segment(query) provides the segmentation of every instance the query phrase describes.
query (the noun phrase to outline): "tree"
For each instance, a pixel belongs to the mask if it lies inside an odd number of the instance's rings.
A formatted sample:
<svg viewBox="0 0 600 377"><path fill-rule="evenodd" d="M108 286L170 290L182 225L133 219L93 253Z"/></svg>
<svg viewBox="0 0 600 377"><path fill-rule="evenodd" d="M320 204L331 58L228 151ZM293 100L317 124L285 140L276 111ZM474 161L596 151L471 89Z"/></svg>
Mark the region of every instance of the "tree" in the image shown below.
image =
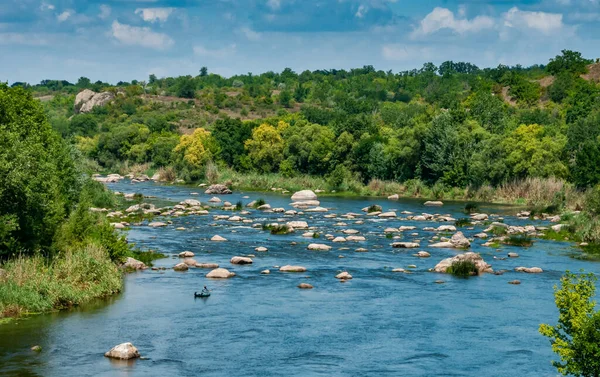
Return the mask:
<svg viewBox="0 0 600 377"><path fill-rule="evenodd" d="M287 123L279 122L278 126L275 127L265 123L256 128L252 132L252 138L245 142L245 146L252 164L256 170L267 173L276 171L283 158L284 141L280 133L288 127Z"/></svg>
<svg viewBox="0 0 600 377"><path fill-rule="evenodd" d="M91 85L91 81L89 78L85 77L80 77L77 82L76 86L80 88L89 88Z"/></svg>
<svg viewBox="0 0 600 377"><path fill-rule="evenodd" d="M600 312L595 310L595 283L597 279L592 273L576 275L567 271L561 279L561 287L554 286L555 303L559 311L558 325L553 326L543 323L539 329L540 333L550 339L553 351L559 355L561 362L553 361L553 364L561 374L585 377L600 377Z"/></svg>
<svg viewBox="0 0 600 377"><path fill-rule="evenodd" d="M0 84L0 225L0 258L8 256L13 253L19 251L29 254L39 251L48 252L58 226L70 213L79 197L80 185L80 176L68 147L53 131L46 118L40 102L33 99L32 95L20 87L9 89L5 84Z"/></svg>
<svg viewBox="0 0 600 377"><path fill-rule="evenodd" d="M206 66L202 66L204 67L201 67L200 72L200 76L203 77L207 76L208 74L208 70Z"/></svg>
<svg viewBox="0 0 600 377"><path fill-rule="evenodd" d="M287 108L291 107L292 94L286 89L280 92L279 98L279 102L282 106Z"/></svg>
<svg viewBox="0 0 600 377"><path fill-rule="evenodd" d="M174 152L187 164L196 169L202 168L208 161L212 159L215 149L215 145L210 133L201 127L194 130L193 135L182 135L179 144L175 147Z"/></svg>
<svg viewBox="0 0 600 377"><path fill-rule="evenodd" d="M178 78L176 93L178 97L191 99L195 98L195 94L196 86L194 81L191 77L187 76L188 77L182 77Z"/></svg>
<svg viewBox="0 0 600 377"><path fill-rule="evenodd" d="M252 130L255 125L250 122L243 122L239 119L227 118L217 120L213 126L213 130L212 134L220 150L219 158L232 167L240 167L241 162L240 160L245 153L244 144L245 142L252 137Z"/></svg>
<svg viewBox="0 0 600 377"><path fill-rule="evenodd" d="M593 61L583 58L581 53L569 50L562 50L562 55L557 55L555 58L551 59L547 66L547 71L553 75L557 75L561 73L566 72L570 73L574 75L578 75L582 74L586 72L586 66Z"/></svg>

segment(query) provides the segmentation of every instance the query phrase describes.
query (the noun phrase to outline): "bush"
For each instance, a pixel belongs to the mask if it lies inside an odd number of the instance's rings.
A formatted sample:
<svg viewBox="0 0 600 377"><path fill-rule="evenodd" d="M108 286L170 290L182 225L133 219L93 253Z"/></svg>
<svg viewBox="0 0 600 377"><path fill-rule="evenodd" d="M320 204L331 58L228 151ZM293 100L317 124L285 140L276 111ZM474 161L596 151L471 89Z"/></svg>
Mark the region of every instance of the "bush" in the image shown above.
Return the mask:
<svg viewBox="0 0 600 377"><path fill-rule="evenodd" d="M455 276L462 277L467 277L476 275L480 274L474 262L467 260L459 260L461 261L456 261L452 263L452 265L448 268L446 272Z"/></svg>
<svg viewBox="0 0 600 377"><path fill-rule="evenodd" d="M288 234L290 233L290 229L287 225L281 224L263 224L263 230L269 230L271 234L276 235L283 235Z"/></svg>
<svg viewBox="0 0 600 377"><path fill-rule="evenodd" d="M533 245L533 241L530 236L526 235L511 235L503 240L502 243L507 245L523 247L528 247Z"/></svg>
<svg viewBox="0 0 600 377"><path fill-rule="evenodd" d="M455 226L458 227L464 227L472 225L470 219L466 218L462 218L455 221Z"/></svg>
<svg viewBox="0 0 600 377"><path fill-rule="evenodd" d="M468 203L465 205L464 212L468 214L474 213L479 211L479 207L477 203Z"/></svg>

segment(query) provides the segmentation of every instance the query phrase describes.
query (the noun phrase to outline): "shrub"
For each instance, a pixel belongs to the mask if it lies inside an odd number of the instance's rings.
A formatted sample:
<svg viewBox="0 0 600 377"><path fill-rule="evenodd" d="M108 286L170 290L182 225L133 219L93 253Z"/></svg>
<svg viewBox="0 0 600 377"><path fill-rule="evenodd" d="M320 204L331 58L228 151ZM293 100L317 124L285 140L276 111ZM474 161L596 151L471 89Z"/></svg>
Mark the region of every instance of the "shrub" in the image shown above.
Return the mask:
<svg viewBox="0 0 600 377"><path fill-rule="evenodd" d="M455 226L458 227L464 227L472 225L470 219L466 218L461 218L455 221Z"/></svg>
<svg viewBox="0 0 600 377"><path fill-rule="evenodd" d="M530 236L526 235L511 235L503 240L502 243L507 245L523 247L528 247L533 245L533 241Z"/></svg>
<svg viewBox="0 0 600 377"><path fill-rule="evenodd" d="M378 205L372 205L367 208L367 212L370 213L374 212L378 212L382 210L382 207Z"/></svg>
<svg viewBox="0 0 600 377"><path fill-rule="evenodd" d="M480 274L474 262L467 260L454 261L451 266L447 269L447 273L460 277L467 277L476 275Z"/></svg>
<svg viewBox="0 0 600 377"><path fill-rule="evenodd" d="M281 224L264 224L263 226L263 230L269 230L271 234L276 235L283 235L288 234L290 233L290 229L287 225Z"/></svg>
<svg viewBox="0 0 600 377"><path fill-rule="evenodd" d="M470 202L465 205L464 212L468 214L474 213L479 211L479 207L477 203L474 203Z"/></svg>
<svg viewBox="0 0 600 377"><path fill-rule="evenodd" d="M257 208L261 206L266 204L266 201L264 199L260 198L255 201L254 207Z"/></svg>
<svg viewBox="0 0 600 377"><path fill-rule="evenodd" d="M242 201L238 201L235 206L235 209L239 211L243 209L243 205Z"/></svg>

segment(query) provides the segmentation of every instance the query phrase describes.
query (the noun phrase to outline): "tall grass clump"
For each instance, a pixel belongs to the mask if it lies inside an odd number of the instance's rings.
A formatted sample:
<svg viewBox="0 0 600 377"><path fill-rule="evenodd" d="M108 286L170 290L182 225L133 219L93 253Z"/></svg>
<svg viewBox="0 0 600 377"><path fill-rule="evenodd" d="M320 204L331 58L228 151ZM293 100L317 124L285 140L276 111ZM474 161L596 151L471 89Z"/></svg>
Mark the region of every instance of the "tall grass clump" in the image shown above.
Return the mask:
<svg viewBox="0 0 600 377"><path fill-rule="evenodd" d="M28 257L21 256L5 263L2 268L7 272L0 285L0 317L43 312L71 307L83 304L95 298L107 296L119 292L122 288L121 273L116 266L110 259L106 250L101 246L94 244L88 244L84 248L67 250L51 260L40 256Z"/></svg>
<svg viewBox="0 0 600 377"><path fill-rule="evenodd" d="M474 276L480 274L474 262L469 260L460 260L452 263L452 265L448 268L446 272L455 276L460 277L465 277Z"/></svg>
<svg viewBox="0 0 600 377"><path fill-rule="evenodd" d="M512 246L525 247L529 247L533 245L533 241L531 237L527 235L522 234L520 235L511 235L505 238L502 242L503 244Z"/></svg>
<svg viewBox="0 0 600 377"><path fill-rule="evenodd" d="M457 227L464 227L472 225L470 219L466 218L461 218L456 220L454 225Z"/></svg>

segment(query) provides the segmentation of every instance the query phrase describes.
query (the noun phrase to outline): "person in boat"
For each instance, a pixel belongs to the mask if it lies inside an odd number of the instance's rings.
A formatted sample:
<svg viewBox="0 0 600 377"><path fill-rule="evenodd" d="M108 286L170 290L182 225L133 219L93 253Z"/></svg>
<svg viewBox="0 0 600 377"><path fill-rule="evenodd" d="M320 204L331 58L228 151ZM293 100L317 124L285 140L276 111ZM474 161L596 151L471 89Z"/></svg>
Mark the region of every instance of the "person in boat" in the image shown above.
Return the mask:
<svg viewBox="0 0 600 377"><path fill-rule="evenodd" d="M209 292L208 288L205 286L204 285L202 292L200 293L204 294L208 294Z"/></svg>

